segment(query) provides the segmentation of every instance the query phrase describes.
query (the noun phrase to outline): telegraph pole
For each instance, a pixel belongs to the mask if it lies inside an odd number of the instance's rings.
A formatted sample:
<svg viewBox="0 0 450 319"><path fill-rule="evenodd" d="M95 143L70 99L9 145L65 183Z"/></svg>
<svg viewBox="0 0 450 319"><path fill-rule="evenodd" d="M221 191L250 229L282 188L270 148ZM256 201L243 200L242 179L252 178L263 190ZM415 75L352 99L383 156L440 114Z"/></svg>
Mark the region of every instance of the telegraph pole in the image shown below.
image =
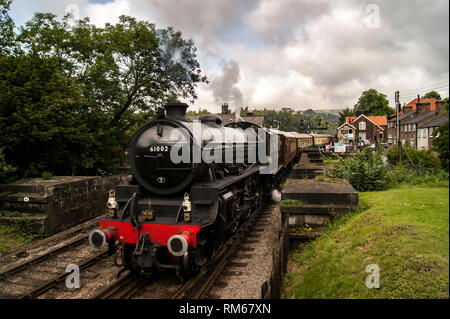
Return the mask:
<svg viewBox="0 0 450 319"><path fill-rule="evenodd" d="M399 93L398 89L395 93L395 98L396 116L396 132L397 144L399 153L400 161L402 161L402 147L400 137L399 115L399 113L401 105L399 99Z"/></svg>

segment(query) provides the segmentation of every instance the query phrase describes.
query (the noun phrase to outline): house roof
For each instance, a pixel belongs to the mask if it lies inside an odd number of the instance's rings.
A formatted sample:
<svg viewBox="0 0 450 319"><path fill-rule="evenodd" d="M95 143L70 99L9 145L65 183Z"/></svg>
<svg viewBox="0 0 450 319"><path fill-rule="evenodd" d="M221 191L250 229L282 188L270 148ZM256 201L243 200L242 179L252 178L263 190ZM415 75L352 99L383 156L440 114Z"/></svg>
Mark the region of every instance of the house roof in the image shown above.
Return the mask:
<svg viewBox="0 0 450 319"><path fill-rule="evenodd" d="M351 126L352 128L356 130L356 128L351 124L347 122L343 124L336 129L337 130L338 130L345 125Z"/></svg>
<svg viewBox="0 0 450 319"><path fill-rule="evenodd" d="M412 106L412 110L416 110L417 103L425 103L429 102L430 104L430 111L432 111L436 110L436 101L438 101L438 99L436 98L415 98L407 104L405 105L408 106ZM403 107L402 110L400 110L399 114L403 114Z"/></svg>
<svg viewBox="0 0 450 319"><path fill-rule="evenodd" d="M447 122L448 122L448 118L447 114L443 114L439 116L438 116L430 121L419 126L418 128L437 127L441 126Z"/></svg>
<svg viewBox="0 0 450 319"><path fill-rule="evenodd" d="M358 118L364 115L367 119L371 120L371 121L379 126L387 126L387 117L385 116L367 116L363 114L359 116L358 117ZM356 115L351 117L347 117L345 118L346 122L351 123L357 119Z"/></svg>
<svg viewBox="0 0 450 319"><path fill-rule="evenodd" d="M399 112L399 121L400 121L408 117L409 116L413 115L416 112L414 111L409 111L411 112L407 112L403 114L400 114ZM396 120L396 118L395 113L389 120L389 122L395 122Z"/></svg>
<svg viewBox="0 0 450 319"><path fill-rule="evenodd" d="M430 117L436 114L436 111L432 111L430 112L426 112L419 114L415 117L411 118L411 119L401 124L409 124L418 123L429 117Z"/></svg>

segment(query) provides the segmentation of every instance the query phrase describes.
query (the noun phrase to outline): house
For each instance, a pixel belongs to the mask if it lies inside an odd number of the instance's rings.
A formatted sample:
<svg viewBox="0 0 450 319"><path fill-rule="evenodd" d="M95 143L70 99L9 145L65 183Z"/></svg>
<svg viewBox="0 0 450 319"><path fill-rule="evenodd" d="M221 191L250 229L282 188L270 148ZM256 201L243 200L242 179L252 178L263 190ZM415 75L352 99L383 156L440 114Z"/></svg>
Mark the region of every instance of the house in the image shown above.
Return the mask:
<svg viewBox="0 0 450 319"><path fill-rule="evenodd" d="M356 128L351 124L346 122L339 127L337 129L337 139L340 144L353 144Z"/></svg>
<svg viewBox="0 0 450 319"><path fill-rule="evenodd" d="M385 137L385 133L387 126L387 120L386 116L367 116L363 114L358 116L348 117L345 118L346 122L338 129L338 139L340 134L342 137L346 132L346 131L351 129L354 133L352 144L357 144L358 140L365 141L372 143L376 143L382 141Z"/></svg>
<svg viewBox="0 0 450 319"><path fill-rule="evenodd" d="M440 135L440 133L437 134L437 136L433 136L436 129L448 122L448 114L443 113L435 117L431 120L425 123L418 126L417 129L417 148L421 150L427 150L431 149L432 143L434 139Z"/></svg>
<svg viewBox="0 0 450 319"><path fill-rule="evenodd" d="M397 119L395 115L389 118L387 128L386 134L387 136L387 143L389 146L396 145L397 143L397 129L396 123ZM407 121L414 116L415 112L411 110L402 114L399 114L399 118L398 118L400 126L406 121Z"/></svg>
<svg viewBox="0 0 450 319"><path fill-rule="evenodd" d="M415 99L403 107L401 115L399 111L399 134L402 145L407 145L421 149L429 149L431 144L428 143L429 137L424 137L425 129L429 132L428 127L424 126L427 123L442 115L446 112L444 106L444 101L440 101L436 99ZM387 136L388 134L388 145L391 146L397 144L397 117L394 115L389 118L388 123ZM418 132L419 127L422 129Z"/></svg>

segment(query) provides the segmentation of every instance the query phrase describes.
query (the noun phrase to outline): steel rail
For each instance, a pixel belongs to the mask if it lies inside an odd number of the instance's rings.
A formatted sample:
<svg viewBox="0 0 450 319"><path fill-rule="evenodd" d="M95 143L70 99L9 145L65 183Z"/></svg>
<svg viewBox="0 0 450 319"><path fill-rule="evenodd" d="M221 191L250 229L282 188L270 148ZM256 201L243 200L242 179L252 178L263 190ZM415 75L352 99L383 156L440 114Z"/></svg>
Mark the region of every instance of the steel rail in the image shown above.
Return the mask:
<svg viewBox="0 0 450 319"><path fill-rule="evenodd" d="M28 268L35 264L40 263L50 258L54 257L55 254L63 252L69 249L82 244L88 237L88 235L83 235L83 236L75 240L69 242L59 247L54 248L47 252L42 255L33 258L23 263L9 268L5 270L0 272L0 280L17 273L18 272Z"/></svg>
<svg viewBox="0 0 450 319"><path fill-rule="evenodd" d="M55 278L51 279L45 283L29 292L25 293L17 299L31 299L36 298L51 289L58 284L64 280L68 275L67 273L64 273L59 276ZM80 270L84 270L94 264L100 259L102 259L108 256L108 251L103 251L90 258L78 266Z"/></svg>
<svg viewBox="0 0 450 319"><path fill-rule="evenodd" d="M268 207L267 203L262 203L262 205L256 209L245 223L239 228L238 233L231 237L227 242L219 254L214 257L214 259L193 278L180 288L170 299L200 299L204 297L211 288L230 260L233 256L240 245L241 241L260 212L265 211Z"/></svg>

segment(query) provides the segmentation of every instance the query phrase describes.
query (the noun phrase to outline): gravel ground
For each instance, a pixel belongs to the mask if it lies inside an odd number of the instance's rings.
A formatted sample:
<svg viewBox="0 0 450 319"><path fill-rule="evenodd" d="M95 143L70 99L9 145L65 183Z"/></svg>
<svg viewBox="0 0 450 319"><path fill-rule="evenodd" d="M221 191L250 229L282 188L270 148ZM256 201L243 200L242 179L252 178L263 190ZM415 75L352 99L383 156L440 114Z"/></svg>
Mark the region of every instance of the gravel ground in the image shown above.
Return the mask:
<svg viewBox="0 0 450 319"><path fill-rule="evenodd" d="M250 239L256 239L257 243L243 243L240 250L231 262L231 267L227 266L225 270L226 275L222 275L221 279L213 288L210 293L210 297L226 299L257 299L261 298L261 286L270 276L272 269L273 251L278 248L279 234L281 227L281 213L278 205L274 205L271 211L261 213L260 218L268 218L267 222L264 222L264 226L259 224L255 227L259 229L264 228L263 232L251 233ZM244 262L247 265L243 266ZM248 258L242 258L244 256Z"/></svg>

